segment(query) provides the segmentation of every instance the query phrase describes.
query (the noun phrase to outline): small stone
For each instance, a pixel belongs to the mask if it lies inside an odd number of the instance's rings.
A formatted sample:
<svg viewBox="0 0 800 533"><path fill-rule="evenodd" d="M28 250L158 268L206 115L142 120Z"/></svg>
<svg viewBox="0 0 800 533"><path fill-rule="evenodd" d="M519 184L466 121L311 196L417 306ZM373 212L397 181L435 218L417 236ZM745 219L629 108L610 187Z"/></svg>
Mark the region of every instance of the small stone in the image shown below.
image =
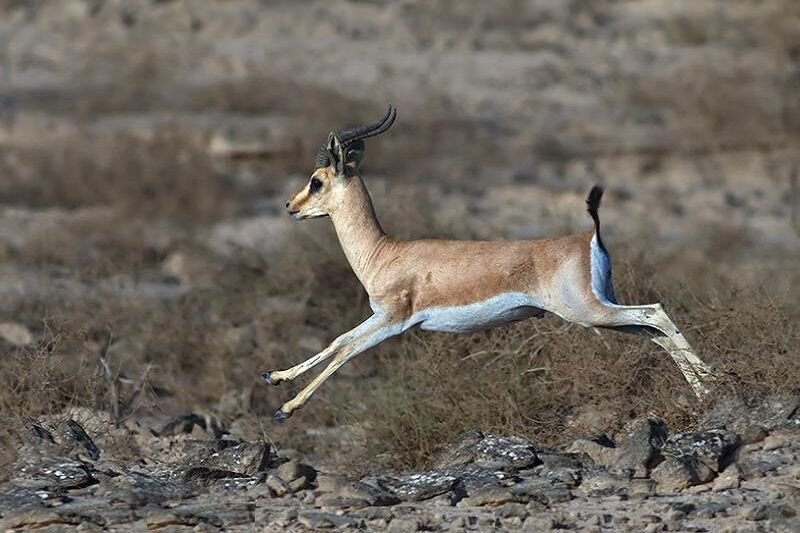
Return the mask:
<svg viewBox="0 0 800 533"><path fill-rule="evenodd" d="M611 465L617 458L618 449L612 446L612 442L606 438L601 439L579 439L573 442L567 450L569 453L584 453L590 457L596 464L604 466Z"/></svg>
<svg viewBox="0 0 800 533"><path fill-rule="evenodd" d="M523 519L528 516L528 511L525 505L520 503L507 503L502 505L495 510L496 515L502 518L509 518L513 517Z"/></svg>
<svg viewBox="0 0 800 533"><path fill-rule="evenodd" d="M518 503L522 501L519 496L512 492L511 489L503 487L487 487L472 494L460 501L458 507L479 506L497 506L508 503Z"/></svg>
<svg viewBox="0 0 800 533"><path fill-rule="evenodd" d="M391 533L401 533L414 532L420 530L421 524L418 519L411 517L400 517L392 519L388 526L387 531Z"/></svg>
<svg viewBox="0 0 800 533"><path fill-rule="evenodd" d="M619 448L617 456L612 465L616 470L629 470L633 472L633 477L642 478L646 476L658 456L659 450L666 440L666 427L662 421L648 418L635 421Z"/></svg>
<svg viewBox="0 0 800 533"><path fill-rule="evenodd" d="M786 436L782 435L769 435L764 439L762 449L764 451L771 451L779 449L786 447L790 445L790 441Z"/></svg>
<svg viewBox="0 0 800 533"><path fill-rule="evenodd" d="M287 482L291 482L301 477L305 478L309 482L313 482L316 477L316 470L312 467L295 460L291 460L280 465L276 471L277 475Z"/></svg>
<svg viewBox="0 0 800 533"><path fill-rule="evenodd" d="M32 334L28 328L21 324L13 322L0 323L0 337L13 346L21 347L33 344L34 338Z"/></svg>
<svg viewBox="0 0 800 533"><path fill-rule="evenodd" d="M713 487L713 491L721 491L735 489L740 486L741 476L741 471L737 464L731 464L714 480Z"/></svg>
<svg viewBox="0 0 800 533"><path fill-rule="evenodd" d="M292 492L290 487L282 478L278 476L273 474L269 474L266 479L266 485L269 487L271 494L277 497L281 497Z"/></svg>
<svg viewBox="0 0 800 533"><path fill-rule="evenodd" d="M318 506L327 509L356 508L365 508L370 506L370 502L366 500L357 498L343 496L329 493L330 494L324 494L315 499L315 504Z"/></svg>
<svg viewBox="0 0 800 533"><path fill-rule="evenodd" d="M530 515L523 521L522 528L524 531L541 532L549 531L553 530L556 524L553 517L544 515Z"/></svg>
<svg viewBox="0 0 800 533"><path fill-rule="evenodd" d="M651 473L651 478L656 481L658 490L660 494L677 492L687 488L690 486L704 483L713 479L714 473L703 463L693 456L669 457L657 466Z"/></svg>
<svg viewBox="0 0 800 533"><path fill-rule="evenodd" d="M316 480L319 491L332 493L340 497L366 501L370 505L387 505L399 502L399 499L388 491L370 484L340 476L324 474L320 474Z"/></svg>
<svg viewBox="0 0 800 533"><path fill-rule="evenodd" d="M315 511L305 511L298 514L298 520L300 524L312 530L338 528L350 526L357 526L360 521L346 516L342 516L330 513Z"/></svg>

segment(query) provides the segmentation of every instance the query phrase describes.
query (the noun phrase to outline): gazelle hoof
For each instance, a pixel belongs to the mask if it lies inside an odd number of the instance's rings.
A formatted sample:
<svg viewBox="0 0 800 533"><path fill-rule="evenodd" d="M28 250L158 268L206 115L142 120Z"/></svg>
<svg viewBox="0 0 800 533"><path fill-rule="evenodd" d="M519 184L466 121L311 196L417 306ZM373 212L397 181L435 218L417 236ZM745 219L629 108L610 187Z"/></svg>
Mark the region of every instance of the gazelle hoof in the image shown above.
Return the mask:
<svg viewBox="0 0 800 533"><path fill-rule="evenodd" d="M261 378L268 384L273 385L277 385L281 382L278 380L274 380L271 376L271 372L268 371L261 374Z"/></svg>
<svg viewBox="0 0 800 533"><path fill-rule="evenodd" d="M273 414L273 420L278 423L282 423L289 419L291 415L287 413L280 409Z"/></svg>

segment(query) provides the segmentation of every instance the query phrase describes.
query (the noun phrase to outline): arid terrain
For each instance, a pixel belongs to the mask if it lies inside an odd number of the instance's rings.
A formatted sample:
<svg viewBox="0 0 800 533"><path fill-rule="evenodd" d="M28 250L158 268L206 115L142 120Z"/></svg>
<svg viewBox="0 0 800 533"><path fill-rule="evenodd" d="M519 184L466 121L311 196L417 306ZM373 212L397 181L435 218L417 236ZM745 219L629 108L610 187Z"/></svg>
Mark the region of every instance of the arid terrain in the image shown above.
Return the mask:
<svg viewBox="0 0 800 533"><path fill-rule="evenodd" d="M537 0L500 2L177 0L0 0L0 381L0 525L4 529L314 530L328 528L391 530L795 531L800 529L800 54L800 4L791 0ZM606 186L601 215L620 302L662 303L702 358L720 371L712 397L698 402L667 353L642 338L567 324L553 316L462 337L414 331L359 356L334 375L304 408L283 425L273 424L271 414L306 383L267 387L258 374L304 360L369 314L369 305L326 220L295 222L284 213L285 200L309 178L316 149L331 130L376 120L391 101L399 110L392 130L368 143L362 172L387 233L403 238L534 238L590 229L583 198L595 182Z"/></svg>

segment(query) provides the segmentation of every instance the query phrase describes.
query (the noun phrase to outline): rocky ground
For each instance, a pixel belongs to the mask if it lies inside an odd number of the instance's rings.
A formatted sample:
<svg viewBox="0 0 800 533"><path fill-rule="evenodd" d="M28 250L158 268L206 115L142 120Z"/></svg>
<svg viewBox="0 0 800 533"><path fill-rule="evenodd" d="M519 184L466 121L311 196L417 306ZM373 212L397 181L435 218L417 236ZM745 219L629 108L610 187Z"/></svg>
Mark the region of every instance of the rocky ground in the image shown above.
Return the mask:
<svg viewBox="0 0 800 533"><path fill-rule="evenodd" d="M0 383L0 501L1 528L305 530L325 529L460 530L798 531L800 276L800 4L792 0L596 1L509 0L497 2L181 0L0 0ZM646 342L569 326L551 317L472 337L423 335L384 345L342 368L288 424L273 426L268 418L297 388L268 389L258 378L261 371L294 365L361 320L369 307L325 220L300 224L284 216L283 203L307 180L316 148L330 130L378 118L388 101L399 107L398 121L388 134L369 141L363 171L383 225L394 237L533 238L589 229L583 198L595 182L607 186L601 217L615 261L615 282L625 302L662 301L695 347L723 376L712 402L695 404L672 361Z"/></svg>
<svg viewBox="0 0 800 533"><path fill-rule="evenodd" d="M127 462L104 450L102 440L111 437L84 429L108 425L103 413L73 412L74 418L31 425L9 481L0 486L0 524L4 530L55 529L74 525L86 530L159 529L298 531L328 529L349 529L401 531L548 531L554 529L648 531L796 531L800 523L800 396L773 396L754 406L730 401L710 411L694 431L670 434L662 421L646 417L632 421L617 443L604 434L578 440L557 450L542 449L523 438L468 432L433 456L430 469L422 471L374 471L359 479L316 468L292 450L277 450L267 441L244 441L228 437L224 429L198 415L181 416L155 428L131 421L110 431L131 440L147 454Z"/></svg>

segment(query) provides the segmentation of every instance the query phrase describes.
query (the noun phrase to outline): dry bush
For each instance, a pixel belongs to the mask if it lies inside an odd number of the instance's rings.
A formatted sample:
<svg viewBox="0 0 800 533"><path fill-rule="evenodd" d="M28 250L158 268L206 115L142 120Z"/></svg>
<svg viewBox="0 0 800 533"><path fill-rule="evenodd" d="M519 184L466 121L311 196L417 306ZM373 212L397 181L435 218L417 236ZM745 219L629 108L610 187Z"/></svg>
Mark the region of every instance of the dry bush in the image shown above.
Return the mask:
<svg viewBox="0 0 800 533"><path fill-rule="evenodd" d="M149 139L120 134L105 138L87 138L78 143L68 143L50 147L46 150L13 151L0 158L0 171L4 176L0 189L0 203L33 207L58 206L69 208L100 205L112 206L128 217L159 218L187 222L211 220L230 213L232 208L233 190L224 177L216 172L202 143L176 129L165 128Z"/></svg>
<svg viewBox="0 0 800 533"><path fill-rule="evenodd" d="M532 320L483 333L464 336L418 332L407 335L398 346L379 349L381 367L377 376L342 396L340 422L360 421L365 427L367 455L390 467L422 467L432 452L468 429L476 428L486 431L526 436L541 446L555 446L597 430L613 434L635 416L652 415L663 417L673 431L688 426L707 407L694 402L688 385L667 353L645 339L616 332L586 330L550 316L541 321ZM661 299L701 356L721 371L716 398L739 395L751 397L771 392L793 390L800 381L800 362L795 355L798 341L797 312L790 300L779 299L760 288L737 287L731 280L718 279L715 286L702 289L713 294L708 299L695 299L690 286L657 283L667 296L659 299L647 282L649 272L659 266L644 264L633 277L626 268L618 291L623 302L652 302ZM629 284L630 276L641 280L639 286Z"/></svg>

